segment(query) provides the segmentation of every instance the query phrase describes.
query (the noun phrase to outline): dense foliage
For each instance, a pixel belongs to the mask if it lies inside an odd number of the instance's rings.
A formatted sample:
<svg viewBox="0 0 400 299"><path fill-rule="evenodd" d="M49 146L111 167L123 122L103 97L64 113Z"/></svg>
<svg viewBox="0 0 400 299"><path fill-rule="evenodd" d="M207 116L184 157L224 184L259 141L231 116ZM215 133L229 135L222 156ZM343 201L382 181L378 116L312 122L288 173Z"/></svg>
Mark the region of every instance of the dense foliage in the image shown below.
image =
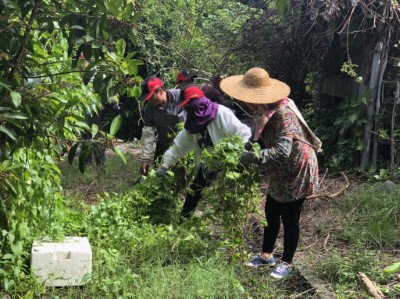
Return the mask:
<svg viewBox="0 0 400 299"><path fill-rule="evenodd" d="M80 170L84 169L84 160L90 153L93 141L79 139L83 130L92 131L94 136L99 129L95 126L91 128L86 124L85 115L88 111L94 112L111 100L118 101L118 94L139 95L141 91L139 87L138 66L142 63L134 58L135 52L125 53L126 41L120 37L124 34L135 40L133 28L140 15L134 13L133 3L129 1L66 1L59 3L43 0L31 1L0 1L0 40L0 163L1 235L0 239L2 259L0 275L5 289L16 287L29 271L25 261L31 239L38 234L60 235L59 225L53 225L62 210L62 201L58 169L55 162L61 153L61 144L68 140L80 143ZM105 145L111 147L110 141L120 124L118 117L107 133L103 133ZM79 145L75 144L73 154Z"/></svg>
<svg viewBox="0 0 400 299"><path fill-rule="evenodd" d="M242 41L241 32L242 28L249 18L260 14L259 10L235 1L214 0L210 1L197 1L193 0L185 1L176 0L170 1L162 1L150 0L148 1L139 1L143 10L144 21L138 29L143 36L140 40L143 58L146 64L148 72L161 72L167 81L173 82L179 69L187 69L197 72L199 76L198 82L203 83L214 75L221 75L227 72L235 73L238 69L237 65L240 61L234 51L237 44Z"/></svg>
<svg viewBox="0 0 400 299"><path fill-rule="evenodd" d="M317 134L324 141L324 152L320 157L321 166L338 169L373 166L370 176L381 180L398 175L398 123L400 11L398 1L328 1L324 0L310 1L270 0L265 1L123 0L68 0L64 1L40 0L0 0L0 271L1 287L8 292L23 293L35 284L29 275L29 248L34 238L46 235L61 239L64 233L85 234L96 240L95 246L102 247L107 238L115 238L115 244L127 243L126 251L140 248L141 241L148 250L133 263L152 260L149 253L157 248L160 235L164 245L162 254L170 255L170 247L189 259L195 256L194 252L206 252L203 231L208 224L221 221L226 233L221 239L229 244L235 257L244 252L240 228L246 220L247 213L253 210L257 196L256 176L253 169L242 169L236 163L242 148L233 141L225 142L211 154L204 151L204 163L225 165L214 186L206 191L212 213L206 214L197 232L172 229L178 210L176 196L179 192L172 173L163 181L151 176L128 193L110 196L87 212L83 218L64 208L58 163L63 153L68 152L64 158L79 165L76 171L85 171L85 161L97 145L110 148L126 162L124 156L113 143L119 127L126 138L138 137L140 130L139 94L142 77L154 73L160 74L168 87L172 87L178 69L187 68L200 74L197 83L202 83L215 75L242 73L254 65L266 68L272 76L288 83L292 88L292 96ZM342 236L352 243L361 236L363 244L389 247L397 233L384 226L378 227L362 218L354 218L358 222L363 222L369 231L352 231L353 221ZM87 116L104 110L109 103L123 103L119 116L108 118L107 130L87 123ZM97 253L100 260L115 274L123 267L123 255L111 247ZM350 87L343 96L327 92L326 85L332 77L346 80ZM384 196L383 200L370 208L380 210L397 221L398 211L392 207L392 197ZM114 284L108 280L104 296L117 296L124 292L122 288L107 294ZM224 278L233 287L235 296L244 288L238 281ZM374 54L381 44L379 64L374 66ZM361 198L364 204L375 202L362 193ZM136 279L135 274L126 272L127 282ZM190 159L184 166L190 170ZM172 263L172 258L160 264ZM381 168L377 176L374 168ZM115 260L120 267L112 267ZM197 296L210 294L205 291Z"/></svg>

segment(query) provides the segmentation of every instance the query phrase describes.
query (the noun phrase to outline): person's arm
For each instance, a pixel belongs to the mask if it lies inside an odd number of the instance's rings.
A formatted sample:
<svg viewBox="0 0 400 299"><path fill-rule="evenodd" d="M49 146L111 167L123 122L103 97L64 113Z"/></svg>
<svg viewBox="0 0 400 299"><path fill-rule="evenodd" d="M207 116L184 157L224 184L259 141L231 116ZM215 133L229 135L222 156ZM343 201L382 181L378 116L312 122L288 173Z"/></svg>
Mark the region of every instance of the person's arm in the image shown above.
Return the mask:
<svg viewBox="0 0 400 299"><path fill-rule="evenodd" d="M151 116L151 112L147 106L145 106L143 116L144 122L144 126L142 130L141 143L141 160L140 173L146 175L147 175L149 166L150 166L151 162L154 158L154 147L156 128Z"/></svg>
<svg viewBox="0 0 400 299"><path fill-rule="evenodd" d="M260 152L260 163L266 163L272 160L279 162L289 157L291 153L294 135L293 133L294 125L293 120L296 116L292 112L284 109L277 111L273 117L279 118L277 122L278 126L277 130L279 133L276 139L275 145L269 148L263 149Z"/></svg>
<svg viewBox="0 0 400 299"><path fill-rule="evenodd" d="M144 126L142 130L141 143L141 150L142 148L141 157L141 165L140 172L143 174L147 174L147 172L153 158L154 152L153 145L154 147L156 127L146 126Z"/></svg>
<svg viewBox="0 0 400 299"><path fill-rule="evenodd" d="M164 154L163 159L162 167L168 169L173 165L181 158L187 155L190 151L194 149L197 143L195 134L190 134L186 129L182 129L175 138L173 144Z"/></svg>

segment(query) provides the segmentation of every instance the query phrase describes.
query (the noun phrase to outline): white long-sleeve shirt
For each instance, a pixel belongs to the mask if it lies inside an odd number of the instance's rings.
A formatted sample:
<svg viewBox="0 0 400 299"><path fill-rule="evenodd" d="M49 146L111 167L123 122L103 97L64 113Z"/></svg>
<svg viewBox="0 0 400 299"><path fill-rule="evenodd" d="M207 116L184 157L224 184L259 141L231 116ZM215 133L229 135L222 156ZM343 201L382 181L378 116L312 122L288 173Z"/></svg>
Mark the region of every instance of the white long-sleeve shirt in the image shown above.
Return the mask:
<svg viewBox="0 0 400 299"><path fill-rule="evenodd" d="M219 105L216 117L207 127L207 130L214 145L216 145L223 139L237 135L241 137L243 142L247 142L251 136L251 129L246 125L239 121L238 119L230 109L224 106ZM164 154L162 166L168 168L175 164L179 159L187 155L190 151L195 150L196 165L199 166L201 151L198 141L202 136L199 134L190 134L186 129L182 129L175 138L172 146Z"/></svg>

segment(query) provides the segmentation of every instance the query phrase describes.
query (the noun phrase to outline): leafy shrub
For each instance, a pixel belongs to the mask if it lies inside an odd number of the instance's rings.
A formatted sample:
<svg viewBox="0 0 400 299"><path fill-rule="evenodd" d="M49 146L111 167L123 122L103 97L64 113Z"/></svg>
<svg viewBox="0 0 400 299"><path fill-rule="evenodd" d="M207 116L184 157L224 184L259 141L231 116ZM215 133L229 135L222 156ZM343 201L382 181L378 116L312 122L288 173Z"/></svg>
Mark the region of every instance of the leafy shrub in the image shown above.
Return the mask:
<svg viewBox="0 0 400 299"><path fill-rule="evenodd" d="M210 169L218 169L217 177L209 188L203 191L204 195L210 208L206 215L216 223L221 223L225 231L227 244L236 256L243 251L242 246L244 242L243 229L248 214L252 212L257 212L257 204L260 198L258 171L257 167L250 166L246 168L239 164L240 156L244 149L243 143L238 135L233 137L224 139L221 143L214 147L212 151L203 150L203 163Z"/></svg>
<svg viewBox="0 0 400 299"><path fill-rule="evenodd" d="M16 166L20 166L9 171L6 180L2 182L2 191L7 193L1 193L0 197L7 208L7 220L6 227L2 227L0 239L1 254L0 267L0 278L2 282L2 287L6 290L17 290L25 285L33 282L29 282L29 267L28 262L30 247L34 238L38 236L46 235L62 239L62 228L59 221L64 213L58 168L53 162L49 151L40 151L29 149L21 149L15 151L12 158Z"/></svg>

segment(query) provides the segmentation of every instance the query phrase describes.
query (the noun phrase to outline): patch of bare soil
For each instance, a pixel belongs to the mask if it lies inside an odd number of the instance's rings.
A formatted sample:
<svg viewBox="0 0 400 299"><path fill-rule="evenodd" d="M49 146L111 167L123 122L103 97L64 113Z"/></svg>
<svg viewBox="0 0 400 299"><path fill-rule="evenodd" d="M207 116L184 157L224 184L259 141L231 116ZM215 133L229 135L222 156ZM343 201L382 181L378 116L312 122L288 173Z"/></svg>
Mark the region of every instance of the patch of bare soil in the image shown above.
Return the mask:
<svg viewBox="0 0 400 299"><path fill-rule="evenodd" d="M74 172L64 179L63 187L66 194L79 199L88 204L97 204L100 196L106 192L110 193L123 191L131 187L139 175L138 159L141 157L140 145L136 142L116 142L114 145L126 156L127 162L125 165L111 148L106 150L106 164L102 166L96 166L94 161L85 163L85 175L79 175L78 164L76 160L72 166L65 166L74 168Z"/></svg>
<svg viewBox="0 0 400 299"><path fill-rule="evenodd" d="M119 142L115 145L124 153L129 153L133 155L136 159L139 159L141 154L141 152L140 145L136 142ZM114 156L115 154L111 149L107 149L106 152L106 156Z"/></svg>

